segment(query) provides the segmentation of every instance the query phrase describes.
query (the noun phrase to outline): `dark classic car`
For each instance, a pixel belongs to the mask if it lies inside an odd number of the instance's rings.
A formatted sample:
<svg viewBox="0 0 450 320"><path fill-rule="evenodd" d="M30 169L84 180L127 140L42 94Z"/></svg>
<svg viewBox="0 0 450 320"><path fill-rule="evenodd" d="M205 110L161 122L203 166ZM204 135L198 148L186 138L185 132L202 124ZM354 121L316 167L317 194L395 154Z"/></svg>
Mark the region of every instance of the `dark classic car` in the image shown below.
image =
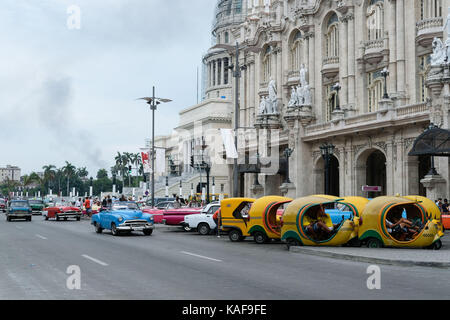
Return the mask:
<svg viewBox="0 0 450 320"><path fill-rule="evenodd" d="M151 235L154 228L154 222L152 214L143 213L139 208L137 204L133 202L118 202L113 204L112 208L102 210L97 214L92 216L91 224L94 226L96 232L99 233L106 229L111 231L114 236L117 236L124 232L129 234L133 231L140 231L147 235Z"/></svg>
<svg viewBox="0 0 450 320"><path fill-rule="evenodd" d="M32 221L32 210L27 200L12 200L9 205L6 214L6 218L8 222L9 222L16 219L24 219L27 221Z"/></svg>
<svg viewBox="0 0 450 320"><path fill-rule="evenodd" d="M45 205L43 201L44 200L35 199L31 199L28 201L32 211L33 215L42 215L43 210L45 209Z"/></svg>

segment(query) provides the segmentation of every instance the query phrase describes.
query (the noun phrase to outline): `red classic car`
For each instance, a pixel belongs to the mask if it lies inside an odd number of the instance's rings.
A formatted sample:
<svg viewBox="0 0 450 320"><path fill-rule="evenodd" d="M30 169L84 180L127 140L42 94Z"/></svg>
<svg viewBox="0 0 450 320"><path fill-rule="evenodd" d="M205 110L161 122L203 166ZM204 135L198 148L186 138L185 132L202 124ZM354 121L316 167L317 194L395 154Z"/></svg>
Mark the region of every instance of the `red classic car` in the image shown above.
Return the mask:
<svg viewBox="0 0 450 320"><path fill-rule="evenodd" d="M181 226L184 221L184 216L192 214L197 214L201 212L202 208L181 207L178 203L174 202L161 202L155 209L150 208L146 208L142 211L153 215L154 221L156 223L162 223L168 225L176 225Z"/></svg>
<svg viewBox="0 0 450 320"><path fill-rule="evenodd" d="M0 211L6 212L6 201L4 199L0 199Z"/></svg>
<svg viewBox="0 0 450 320"><path fill-rule="evenodd" d="M44 210L43 213L45 220L52 219L56 219L54 220L58 221L62 219L65 221L69 219L69 218L74 219L75 219L80 222L82 213L80 209L81 208L66 206L56 206L54 207L49 207Z"/></svg>

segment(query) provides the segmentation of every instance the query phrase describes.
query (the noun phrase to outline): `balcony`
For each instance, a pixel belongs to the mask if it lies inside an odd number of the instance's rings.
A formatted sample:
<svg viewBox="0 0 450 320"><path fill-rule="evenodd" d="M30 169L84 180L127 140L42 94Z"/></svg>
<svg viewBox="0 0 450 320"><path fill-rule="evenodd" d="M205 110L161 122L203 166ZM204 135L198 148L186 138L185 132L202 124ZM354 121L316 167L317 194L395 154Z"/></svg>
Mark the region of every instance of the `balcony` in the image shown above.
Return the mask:
<svg viewBox="0 0 450 320"><path fill-rule="evenodd" d="M334 56L332 57L328 57L324 59L323 58L322 74L325 78L332 79L339 73L339 58L338 56Z"/></svg>
<svg viewBox="0 0 450 320"><path fill-rule="evenodd" d="M373 64L379 63L379 62L383 60L384 56L388 55L387 39L385 38L383 39L379 39L364 41L363 44L363 51L364 49L363 59L366 63Z"/></svg>
<svg viewBox="0 0 450 320"><path fill-rule="evenodd" d="M423 47L430 46L435 36L436 37L442 37L443 23L443 17L436 17L434 18L430 18L422 20L416 23L416 41L419 45Z"/></svg>

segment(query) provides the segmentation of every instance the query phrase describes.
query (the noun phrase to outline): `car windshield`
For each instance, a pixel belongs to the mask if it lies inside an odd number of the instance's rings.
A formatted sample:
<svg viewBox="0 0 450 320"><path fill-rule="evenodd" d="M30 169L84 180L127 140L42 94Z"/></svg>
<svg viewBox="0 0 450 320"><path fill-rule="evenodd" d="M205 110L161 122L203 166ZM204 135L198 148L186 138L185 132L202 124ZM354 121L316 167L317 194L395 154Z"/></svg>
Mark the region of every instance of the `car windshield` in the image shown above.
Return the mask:
<svg viewBox="0 0 450 320"><path fill-rule="evenodd" d="M10 207L13 208L24 208L24 207L28 208L29 206L28 202L24 202L22 201L20 202L11 202L11 203Z"/></svg>
<svg viewBox="0 0 450 320"><path fill-rule="evenodd" d="M139 206L134 202L118 202L113 205L112 210L116 211L119 210L139 210Z"/></svg>

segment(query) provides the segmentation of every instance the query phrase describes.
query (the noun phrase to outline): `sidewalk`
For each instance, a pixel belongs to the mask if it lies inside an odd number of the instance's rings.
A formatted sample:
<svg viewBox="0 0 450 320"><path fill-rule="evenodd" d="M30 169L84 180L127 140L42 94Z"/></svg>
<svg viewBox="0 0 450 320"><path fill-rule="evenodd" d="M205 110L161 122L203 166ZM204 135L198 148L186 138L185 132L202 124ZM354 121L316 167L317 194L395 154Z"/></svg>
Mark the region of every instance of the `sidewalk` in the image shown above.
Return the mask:
<svg viewBox="0 0 450 320"><path fill-rule="evenodd" d="M450 236L442 238L443 246L439 251L433 250L421 249L389 248L371 249L363 247L359 248L343 247L291 247L290 252L338 259L377 264L383 264L403 266L416 266L442 268L450 268Z"/></svg>

